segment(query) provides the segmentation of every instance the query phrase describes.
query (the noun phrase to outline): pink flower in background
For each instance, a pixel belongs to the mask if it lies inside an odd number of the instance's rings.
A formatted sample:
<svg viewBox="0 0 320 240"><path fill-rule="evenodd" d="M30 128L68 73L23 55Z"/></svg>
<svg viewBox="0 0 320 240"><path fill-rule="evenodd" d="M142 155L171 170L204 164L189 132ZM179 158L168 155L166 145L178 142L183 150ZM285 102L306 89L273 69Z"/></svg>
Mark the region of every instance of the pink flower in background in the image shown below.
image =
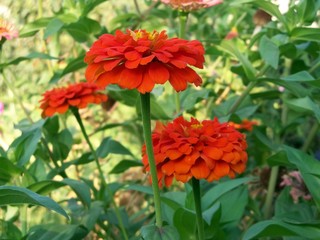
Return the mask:
<svg viewBox="0 0 320 240"><path fill-rule="evenodd" d="M4 105L1 101L0 104L0 116L4 111Z"/></svg>
<svg viewBox="0 0 320 240"><path fill-rule="evenodd" d="M18 37L18 32L13 25L4 19L0 17L0 40L2 40L2 38L6 38L8 40L12 40L10 39L14 38Z"/></svg>
<svg viewBox="0 0 320 240"><path fill-rule="evenodd" d="M287 186L291 187L290 194L292 196L294 203L298 203L300 197L301 197L305 200L309 200L311 199L311 195L310 195L308 190L306 187L299 171L293 171L289 173L282 176L282 181L280 184L280 186Z"/></svg>
<svg viewBox="0 0 320 240"><path fill-rule="evenodd" d="M176 9L184 11L189 11L196 10L204 8L207 8L223 3L223 0L161 0L162 3L169 5L173 8Z"/></svg>

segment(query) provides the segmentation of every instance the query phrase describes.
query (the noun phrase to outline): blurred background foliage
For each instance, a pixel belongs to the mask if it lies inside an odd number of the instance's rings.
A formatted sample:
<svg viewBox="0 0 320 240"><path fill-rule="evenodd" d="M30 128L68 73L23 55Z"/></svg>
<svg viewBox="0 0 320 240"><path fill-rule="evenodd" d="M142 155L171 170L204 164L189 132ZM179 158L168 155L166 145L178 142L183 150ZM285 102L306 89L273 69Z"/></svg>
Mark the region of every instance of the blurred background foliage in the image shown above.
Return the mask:
<svg viewBox="0 0 320 240"><path fill-rule="evenodd" d="M42 120L39 104L42 94L47 90L70 83L84 81L84 70L87 65L83 62L84 54L101 34L129 29L166 30L171 38L179 35L179 12L162 3L149 0L128 1L124 0L26 0L22 1L2 0L0 10L5 18L14 24L19 31L19 37L6 42L2 45L0 68L0 101L5 105L0 117L0 203L1 239L126 239L122 226L129 239L139 239L139 229L154 218L150 197L151 190L141 167L141 147L143 141L137 92L110 86L105 90L111 99L101 106L92 106L79 111L98 154L111 192L99 185L98 175L92 156L73 117L67 114ZM243 0L225 0L221 5L189 13L185 38L200 40L206 48L206 67L199 71L203 79L203 86L196 88L191 86L181 94L181 111L177 113L171 87L159 86L152 92L152 119L166 121L182 114L187 117L193 116L202 119L218 117L222 121L232 121L238 123L245 119L255 120L257 124L251 132L247 131L249 159L246 173L234 180L217 183L202 183L204 214L208 239L255 239L261 237L274 237L271 239L320 239L319 224L320 194L319 134L320 110L319 106L320 60L319 0L288 1L287 10L277 5L285 1ZM168 224L176 227L182 239L194 239L194 214L190 186L176 183L172 189L165 189L162 196L165 219ZM304 194L313 196L311 200L300 198L296 203L291 197L293 186L280 186L283 177L293 170L299 170L304 182L299 185ZM112 204L112 198L119 207L123 226L119 222ZM58 213L50 212L46 207Z"/></svg>

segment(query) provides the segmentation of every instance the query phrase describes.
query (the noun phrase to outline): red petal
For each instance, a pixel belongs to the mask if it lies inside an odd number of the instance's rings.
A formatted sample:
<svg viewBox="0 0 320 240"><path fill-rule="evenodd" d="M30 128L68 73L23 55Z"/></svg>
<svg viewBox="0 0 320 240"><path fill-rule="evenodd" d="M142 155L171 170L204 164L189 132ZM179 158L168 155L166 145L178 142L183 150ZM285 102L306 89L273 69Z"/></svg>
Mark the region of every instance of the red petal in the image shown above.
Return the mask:
<svg viewBox="0 0 320 240"><path fill-rule="evenodd" d="M199 161L191 168L191 172L193 176L197 179L201 179L206 178L209 176L210 171L205 162L203 161Z"/></svg>
<svg viewBox="0 0 320 240"><path fill-rule="evenodd" d="M124 68L121 73L120 76L119 81L118 83L120 87L125 88L132 89L136 88L141 84L143 76L143 72L142 69L128 69Z"/></svg>
<svg viewBox="0 0 320 240"><path fill-rule="evenodd" d="M149 77L153 80L153 82L160 84L163 84L169 79L170 75L168 70L164 65L160 63L155 62L148 65L148 73Z"/></svg>
<svg viewBox="0 0 320 240"><path fill-rule="evenodd" d="M94 82L99 76L100 75L104 72L103 65L99 64L89 64L87 68L85 73L85 77L88 82Z"/></svg>
<svg viewBox="0 0 320 240"><path fill-rule="evenodd" d="M103 67L106 72L113 70L122 60L123 59L115 59L117 60L112 60L104 61L103 63Z"/></svg>
<svg viewBox="0 0 320 240"><path fill-rule="evenodd" d="M212 159L216 160L220 160L223 154L223 150L222 152L220 149L213 147L204 147L203 150L203 154L204 154Z"/></svg>
<svg viewBox="0 0 320 240"><path fill-rule="evenodd" d="M230 170L230 168L229 164L228 164L224 162L218 161L220 162L217 162L215 167L213 171L215 175L219 177L223 177L227 175L228 175L228 174Z"/></svg>
<svg viewBox="0 0 320 240"><path fill-rule="evenodd" d="M187 77L185 74L184 69L182 70L183 69L173 68L175 69L170 69L170 76L169 80L174 89L179 92L185 90L187 87Z"/></svg>

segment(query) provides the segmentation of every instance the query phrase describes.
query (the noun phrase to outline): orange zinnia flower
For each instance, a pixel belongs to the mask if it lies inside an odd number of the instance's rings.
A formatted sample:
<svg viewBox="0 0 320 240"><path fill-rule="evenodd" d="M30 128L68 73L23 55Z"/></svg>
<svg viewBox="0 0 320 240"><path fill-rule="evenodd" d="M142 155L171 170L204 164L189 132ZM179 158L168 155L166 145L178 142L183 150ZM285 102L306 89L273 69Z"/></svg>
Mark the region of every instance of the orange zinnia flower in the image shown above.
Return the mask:
<svg viewBox="0 0 320 240"><path fill-rule="evenodd" d="M144 30L137 30L133 31L129 30L125 33L118 30L115 35L107 34L102 35L93 45L86 55L84 60L88 65L86 72L86 79L90 82L96 82L99 86L104 87L110 84L118 84L121 88L136 89L142 93L151 92L156 84L163 84L168 80L176 91L181 91L187 88L187 82L194 83L197 87L202 83L202 79L190 66L194 66L198 68L203 68L204 58L204 49L201 43L197 40L189 41L177 38L168 39L165 31L160 32L154 31L151 33Z"/></svg>
<svg viewBox="0 0 320 240"><path fill-rule="evenodd" d="M206 120L201 122L192 118L190 122L186 121L183 117L179 117L172 122L166 125L159 123L158 122L152 136L158 179L158 183L160 187L164 184L168 187L172 184L173 178L184 183L188 181L193 177L197 179L205 179L210 182L221 178L225 176L234 177L236 173L241 173L246 169L247 155L246 150L247 146L245 136L227 123L220 123L216 118L213 120ZM143 156L142 160L146 171L150 171L145 145L142 149Z"/></svg>
<svg viewBox="0 0 320 240"><path fill-rule="evenodd" d="M162 3L170 5L172 8L184 11L189 11L196 10L204 8L207 8L223 3L223 0L161 0Z"/></svg>
<svg viewBox="0 0 320 240"><path fill-rule="evenodd" d="M251 121L247 119L243 119L241 123L237 124L239 123L229 122L230 125L235 126L233 127L240 130L244 130L251 131L253 130L253 126L258 125L258 122L254 120L252 121Z"/></svg>
<svg viewBox="0 0 320 240"><path fill-rule="evenodd" d="M98 104L103 102L107 100L107 96L99 92L100 88L96 84L84 82L73 84L66 87L56 88L48 91L43 94L43 99L39 101L41 102L40 108L43 109L42 116L43 118L52 116L56 113L64 114L70 107L83 108L87 107L88 104L93 103Z"/></svg>

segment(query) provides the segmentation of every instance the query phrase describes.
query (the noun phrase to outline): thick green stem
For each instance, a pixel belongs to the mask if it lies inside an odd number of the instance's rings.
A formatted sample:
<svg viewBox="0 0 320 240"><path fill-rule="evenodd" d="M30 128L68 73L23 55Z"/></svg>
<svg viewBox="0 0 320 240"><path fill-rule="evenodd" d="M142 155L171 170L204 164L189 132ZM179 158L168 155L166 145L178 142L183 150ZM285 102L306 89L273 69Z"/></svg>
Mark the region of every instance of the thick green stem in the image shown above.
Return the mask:
<svg viewBox="0 0 320 240"><path fill-rule="evenodd" d="M275 166L271 168L271 172L268 186L266 199L265 204L264 215L265 219L269 219L272 214L272 208L273 198L277 181L279 169L279 166Z"/></svg>
<svg viewBox="0 0 320 240"><path fill-rule="evenodd" d="M198 239L200 240L204 240L204 227L202 214L201 201L200 184L198 179L192 178L192 184L194 200L195 204L196 216L197 227Z"/></svg>
<svg viewBox="0 0 320 240"><path fill-rule="evenodd" d="M80 127L82 133L90 149L95 161L97 167L99 172L101 183L106 190L107 190L109 195L111 196L111 200L114 207L115 213L118 220L119 225L123 235L124 239L128 240L128 238L121 216L119 209L114 200L112 196L112 192L110 188L105 179L99 160L98 156L89 138L82 121L81 117L77 108L71 108L72 112L74 115Z"/></svg>
<svg viewBox="0 0 320 240"><path fill-rule="evenodd" d="M186 24L188 16L188 14L189 13L180 11L179 14L179 22L180 26L179 31L179 38L184 39L185 39L186 28ZM173 93L175 94L175 95L176 112L179 116L181 110L180 95L178 92Z"/></svg>
<svg viewBox="0 0 320 240"><path fill-rule="evenodd" d="M307 151L309 148L318 131L319 127L319 123L316 121L313 125L309 132L307 137L301 149L302 151L307 152Z"/></svg>
<svg viewBox="0 0 320 240"><path fill-rule="evenodd" d="M229 111L228 114L231 114L235 113L235 112L242 102L247 96L250 92L255 86L257 82L258 81L251 81L247 87L242 93L233 105Z"/></svg>
<svg viewBox="0 0 320 240"><path fill-rule="evenodd" d="M25 204L21 206L20 211L21 228L22 235L25 236L27 234L28 230L28 215L27 210L28 212L28 208L27 204Z"/></svg>
<svg viewBox="0 0 320 240"><path fill-rule="evenodd" d="M141 110L142 114L143 130L147 153L150 169L152 181L152 186L154 197L155 212L156 218L156 226L160 228L162 225L161 206L160 193L158 184L158 180L156 166L153 149L151 133L151 127L150 104L150 93L145 93L147 94L140 94L141 102Z"/></svg>

